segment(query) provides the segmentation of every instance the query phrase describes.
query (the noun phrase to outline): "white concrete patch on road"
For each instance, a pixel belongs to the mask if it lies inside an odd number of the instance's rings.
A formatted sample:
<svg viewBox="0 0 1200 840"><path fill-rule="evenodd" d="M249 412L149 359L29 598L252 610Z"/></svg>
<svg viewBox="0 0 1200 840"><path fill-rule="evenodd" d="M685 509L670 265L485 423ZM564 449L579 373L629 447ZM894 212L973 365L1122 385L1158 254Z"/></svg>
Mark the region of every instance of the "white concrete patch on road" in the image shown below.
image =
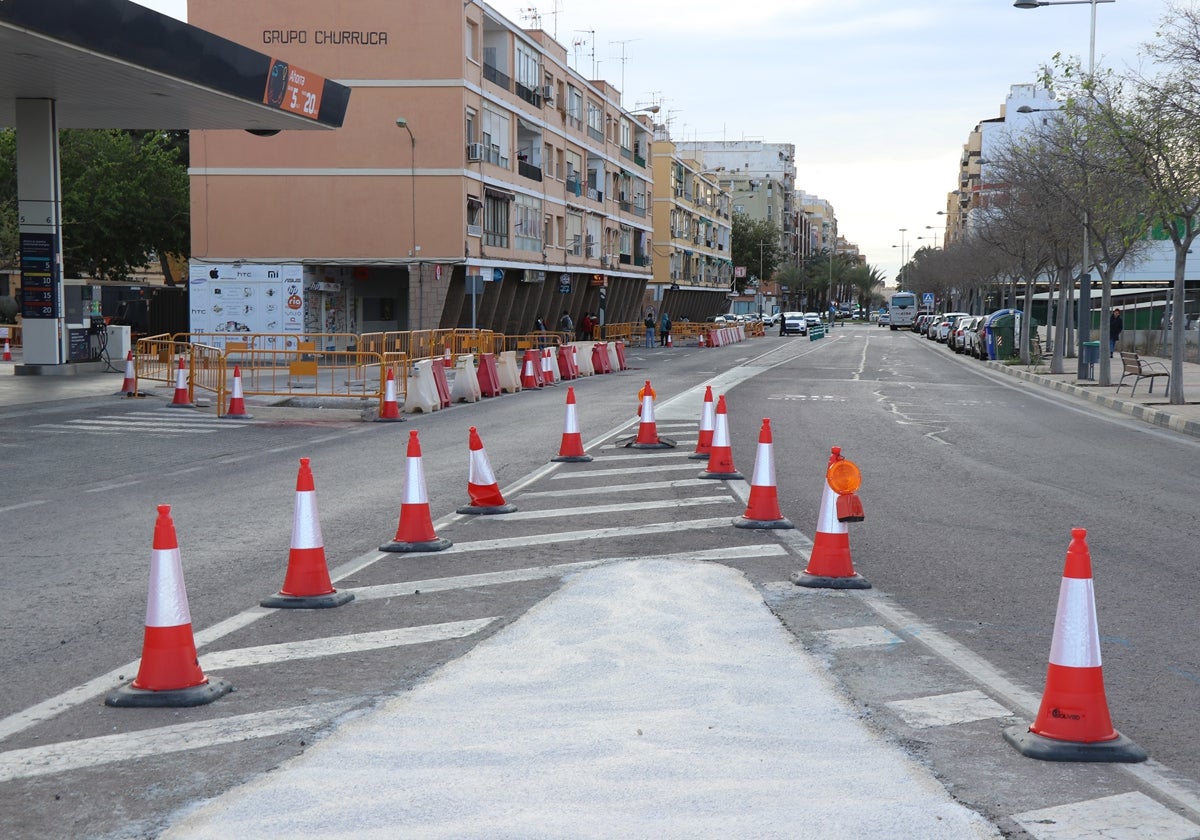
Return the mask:
<svg viewBox="0 0 1200 840"><path fill-rule="evenodd" d="M428 643L472 635L496 621L497 616L478 619L362 633L214 652L200 656L201 668L206 672L235 668L271 664L290 660L309 659L387 648Z"/></svg>
<svg viewBox="0 0 1200 840"><path fill-rule="evenodd" d="M46 775L150 756L168 754L257 738L275 736L299 729L325 725L333 718L349 710L355 701L344 701L260 712L208 721L175 725L122 734L52 744L0 753L0 782Z"/></svg>
<svg viewBox="0 0 1200 840"><path fill-rule="evenodd" d="M734 497L727 495L685 499L674 499L603 505L598 505L536 511L523 511L487 517L487 521L494 522L525 520L643 511L674 509L696 506L727 503L732 502ZM713 481L709 478L708 484L712 485Z"/></svg>
<svg viewBox="0 0 1200 840"><path fill-rule="evenodd" d="M680 522L652 523L636 526L624 526L585 530L575 530L567 532L473 541L466 543L456 543L438 554L443 555L467 552L497 550L570 542L582 542L630 536L640 536L648 533L659 534L675 531L726 528L730 527L730 517L720 517Z"/></svg>
<svg viewBox="0 0 1200 840"><path fill-rule="evenodd" d="M832 649L842 649L871 646L901 644L902 639L883 627L876 625L827 630L823 634Z"/></svg>
<svg viewBox="0 0 1200 840"><path fill-rule="evenodd" d="M551 480L573 479L580 478L591 480L598 477L619 476L629 476L633 471L628 467L622 468L580 471L565 471L551 476ZM694 471L698 468L695 460L688 463L680 464L663 464L645 465L636 469L636 473L640 475L648 473L690 470Z"/></svg>
<svg viewBox="0 0 1200 840"><path fill-rule="evenodd" d="M1036 840L1141 840L1148 837L1157 840L1193 840L1200 835L1200 826L1177 815L1140 792L1130 792L1086 801L1045 808L1014 815L1013 819Z"/></svg>
<svg viewBox="0 0 1200 840"><path fill-rule="evenodd" d="M604 484L575 489L526 492L520 495L521 499L527 498L549 496L555 497L574 496L622 492L632 492L646 490L654 490L706 485L711 487L712 479L693 478L689 479L631 484L609 485ZM698 467L694 464L690 468L695 471ZM628 471L620 471L623 475L628 475Z"/></svg>
<svg viewBox="0 0 1200 840"><path fill-rule="evenodd" d="M1011 716L1011 712L978 690L968 690L959 692L890 702L886 704L912 728L929 728Z"/></svg>

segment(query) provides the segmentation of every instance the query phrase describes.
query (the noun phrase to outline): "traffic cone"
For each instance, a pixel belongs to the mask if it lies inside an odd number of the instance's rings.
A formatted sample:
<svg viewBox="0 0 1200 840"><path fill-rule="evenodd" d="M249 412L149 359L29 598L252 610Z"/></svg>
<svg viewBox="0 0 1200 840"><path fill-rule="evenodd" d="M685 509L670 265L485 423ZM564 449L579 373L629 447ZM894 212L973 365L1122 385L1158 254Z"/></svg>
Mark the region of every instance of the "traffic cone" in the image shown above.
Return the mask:
<svg viewBox="0 0 1200 840"><path fill-rule="evenodd" d="M552 352L549 348L543 348L541 355L541 379L543 384L549 386L553 386L557 384L554 375L554 368Z"/></svg>
<svg viewBox="0 0 1200 840"><path fill-rule="evenodd" d="M700 422L698 439L696 449L688 458L695 460L709 460L714 429L714 406L711 386L706 386L702 413Z"/></svg>
<svg viewBox="0 0 1200 840"><path fill-rule="evenodd" d="M640 421L637 435L624 444L625 448L646 449L666 449L673 448L677 445L674 440L663 438L658 435L654 415L654 394L650 381L647 379L641 393Z"/></svg>
<svg viewBox="0 0 1200 840"><path fill-rule="evenodd" d="M735 527L757 529L791 529L795 526L781 514L778 500L771 428L769 419L764 418L762 422L747 508L742 516L734 518L732 523Z"/></svg>
<svg viewBox="0 0 1200 840"><path fill-rule="evenodd" d="M231 395L228 410L222 417L228 419L253 419L246 411L241 375L239 365L235 365Z"/></svg>
<svg viewBox="0 0 1200 840"><path fill-rule="evenodd" d="M492 514L509 513L516 510L516 506L506 503L499 489L497 481L476 428L472 426L469 430L469 460L468 493L471 501L469 505L458 508L456 513L465 514Z"/></svg>
<svg viewBox="0 0 1200 840"><path fill-rule="evenodd" d="M706 346L705 339L705 335L702 331L698 337L697 348L703 348Z"/></svg>
<svg viewBox="0 0 1200 840"><path fill-rule="evenodd" d="M143 648L137 676L132 682L113 691L105 699L105 705L117 707L181 707L207 704L232 690L232 685L220 679L209 680L199 666L182 572L180 554L169 505L159 505L153 540Z"/></svg>
<svg viewBox="0 0 1200 840"><path fill-rule="evenodd" d="M5 338L4 344L2 361L13 361L12 356L10 344L9 340Z"/></svg>
<svg viewBox="0 0 1200 840"><path fill-rule="evenodd" d="M724 394L718 398L715 416L715 425L708 463L705 471L699 474L699 478L726 479L742 479L743 475L735 469L733 460L728 427L727 409Z"/></svg>
<svg viewBox="0 0 1200 840"><path fill-rule="evenodd" d="M672 348L673 346L672 334L668 332L665 345L668 348Z"/></svg>
<svg viewBox="0 0 1200 840"><path fill-rule="evenodd" d="M863 589L872 587L869 582L855 572L852 562L847 525L837 517L837 494L829 483L829 470L827 466L817 528L806 569L792 578L794 584L814 588ZM829 468L842 460L840 447L832 447Z"/></svg>
<svg viewBox="0 0 1200 840"><path fill-rule="evenodd" d="M411 430L407 451L405 488L402 498L398 528L394 541L380 546L380 550L392 552L427 552L443 550L453 545L450 540L438 537L434 531L426 488L417 430Z"/></svg>
<svg viewBox="0 0 1200 840"><path fill-rule="evenodd" d="M586 454L584 450L577 418L576 403L573 387L569 385L566 400L566 417L559 455L550 460L562 462L589 462L593 460L592 456Z"/></svg>
<svg viewBox="0 0 1200 840"><path fill-rule="evenodd" d="M540 371L540 358L536 351L530 349L525 351L523 362L521 378L521 385L522 389L537 389L543 387L542 377Z"/></svg>
<svg viewBox="0 0 1200 840"><path fill-rule="evenodd" d="M297 479L290 554L283 588L276 594L260 601L261 606L279 608L299 608L308 609L337 607L354 599L353 593L337 591L332 585L328 570L318 513L314 482L309 458L301 458Z"/></svg>
<svg viewBox="0 0 1200 840"><path fill-rule="evenodd" d="M397 398L397 392L393 368L389 367L387 373L383 406L374 422L405 422L400 413Z"/></svg>
<svg viewBox="0 0 1200 840"><path fill-rule="evenodd" d="M1113 728L1104 690L1090 555L1084 529L1075 527L1067 553L1059 595L1045 688L1037 718L1029 728L1014 725L1003 732L1004 738L1025 756L1048 761L1137 762L1148 759L1145 751Z"/></svg>
<svg viewBox="0 0 1200 840"><path fill-rule="evenodd" d="M137 388L136 369L132 349L127 354L125 369L124 378L121 388L115 395L119 396L132 397L137 396Z"/></svg>
<svg viewBox="0 0 1200 840"><path fill-rule="evenodd" d="M187 371L185 367L184 358L181 354L178 363L176 378L176 385L172 402L168 404L168 407L193 407L189 397L187 382Z"/></svg>

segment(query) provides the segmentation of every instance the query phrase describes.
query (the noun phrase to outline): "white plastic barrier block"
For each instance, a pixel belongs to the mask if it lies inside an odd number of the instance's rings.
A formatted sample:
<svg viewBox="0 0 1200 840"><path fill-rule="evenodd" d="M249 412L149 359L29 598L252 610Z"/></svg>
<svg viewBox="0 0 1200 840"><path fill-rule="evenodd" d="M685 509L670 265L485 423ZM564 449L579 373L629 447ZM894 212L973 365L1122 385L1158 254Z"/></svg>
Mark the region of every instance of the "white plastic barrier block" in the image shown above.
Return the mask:
<svg viewBox="0 0 1200 840"><path fill-rule="evenodd" d="M580 376L590 376L595 375L595 371L592 361L592 352L595 342L591 341L579 341L574 343L575 350L575 358Z"/></svg>
<svg viewBox="0 0 1200 840"><path fill-rule="evenodd" d="M407 392L405 401L401 410L406 413L431 413L440 409L441 404L432 367L433 361L428 359L417 362L407 384Z"/></svg>
<svg viewBox="0 0 1200 840"><path fill-rule="evenodd" d="M466 354L461 356L456 360L454 368L454 379L450 393L451 402L478 402L482 397L482 391L479 385L477 372L473 354Z"/></svg>
<svg viewBox="0 0 1200 840"><path fill-rule="evenodd" d="M497 358L497 371L501 393L517 393L521 391L520 375L517 364L515 351L503 351Z"/></svg>

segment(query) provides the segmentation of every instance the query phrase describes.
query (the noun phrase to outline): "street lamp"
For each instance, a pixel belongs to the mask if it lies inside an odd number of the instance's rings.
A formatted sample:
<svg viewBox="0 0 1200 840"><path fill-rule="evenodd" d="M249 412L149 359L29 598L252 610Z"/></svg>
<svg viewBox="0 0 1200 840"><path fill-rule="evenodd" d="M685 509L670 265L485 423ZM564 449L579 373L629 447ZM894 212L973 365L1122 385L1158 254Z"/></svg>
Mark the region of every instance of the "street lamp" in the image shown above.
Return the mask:
<svg viewBox="0 0 1200 840"><path fill-rule="evenodd" d="M396 119L396 126L405 130L409 134L411 143L410 170L411 226L412 233L410 257L414 258L419 257L420 247L417 243L416 226L415 171L415 137L405 117L401 116ZM423 301L423 279L418 261L417 265L418 287L417 330L422 329ZM410 267L410 277L412 271Z"/></svg>
<svg viewBox="0 0 1200 840"><path fill-rule="evenodd" d="M1090 314L1091 292L1090 285L1089 220L1086 206L1083 211L1083 224L1084 230L1077 314L1078 330L1077 379L1087 379L1088 366L1085 362L1084 343L1090 340ZM1015 0L1014 7L1024 9L1033 9L1041 6L1087 4L1091 6L1088 78L1090 82L1094 76L1096 19L1096 6L1100 3L1111 3L1117 0Z"/></svg>

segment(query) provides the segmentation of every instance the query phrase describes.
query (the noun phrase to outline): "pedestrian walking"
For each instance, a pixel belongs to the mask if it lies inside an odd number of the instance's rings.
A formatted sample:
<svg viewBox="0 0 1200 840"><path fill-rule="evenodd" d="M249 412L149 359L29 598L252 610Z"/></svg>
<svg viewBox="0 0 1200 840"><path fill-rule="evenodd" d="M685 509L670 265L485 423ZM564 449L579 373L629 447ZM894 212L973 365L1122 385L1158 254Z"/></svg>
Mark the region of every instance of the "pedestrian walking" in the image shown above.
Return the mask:
<svg viewBox="0 0 1200 840"><path fill-rule="evenodd" d="M1112 357L1123 329L1123 320L1120 309L1113 309L1110 319L1109 332L1110 354L1110 359Z"/></svg>
<svg viewBox="0 0 1200 840"><path fill-rule="evenodd" d="M668 345L672 327L672 323L667 312L663 311L660 326L659 344L664 347Z"/></svg>
<svg viewBox="0 0 1200 840"><path fill-rule="evenodd" d="M567 310L563 310L562 315L559 322L560 330L568 335L568 339L574 332L574 324Z"/></svg>
<svg viewBox="0 0 1200 840"><path fill-rule="evenodd" d="M649 311L644 321L645 329L645 347L650 348L654 347L656 323L652 311Z"/></svg>

